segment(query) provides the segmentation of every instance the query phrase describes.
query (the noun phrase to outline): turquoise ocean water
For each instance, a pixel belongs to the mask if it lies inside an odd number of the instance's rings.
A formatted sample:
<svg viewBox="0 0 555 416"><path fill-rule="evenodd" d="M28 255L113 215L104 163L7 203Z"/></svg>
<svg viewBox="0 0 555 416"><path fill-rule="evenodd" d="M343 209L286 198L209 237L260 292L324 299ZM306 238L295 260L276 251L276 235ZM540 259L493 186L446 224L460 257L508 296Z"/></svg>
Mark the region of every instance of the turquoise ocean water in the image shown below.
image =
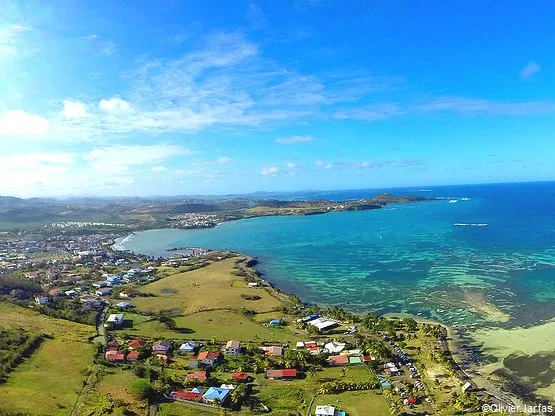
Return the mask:
<svg viewBox="0 0 555 416"><path fill-rule="evenodd" d="M301 217L265 217L225 223L213 229L189 230L157 230L142 232L126 239L123 244L126 249L146 254L169 256L167 249L186 246L228 249L258 257L264 277L284 290L296 293L305 301L340 306L357 311L406 312L436 319L465 328L486 323L490 319L484 310L476 309L476 302L493 306L497 312L510 316L510 320L502 325L529 325L555 317L555 183L512 184L398 189L386 190L391 193L436 196L446 198L436 201L392 205L380 210L338 213ZM322 198L337 200L357 199L374 195L383 190L346 191L276 195L287 199Z"/></svg>

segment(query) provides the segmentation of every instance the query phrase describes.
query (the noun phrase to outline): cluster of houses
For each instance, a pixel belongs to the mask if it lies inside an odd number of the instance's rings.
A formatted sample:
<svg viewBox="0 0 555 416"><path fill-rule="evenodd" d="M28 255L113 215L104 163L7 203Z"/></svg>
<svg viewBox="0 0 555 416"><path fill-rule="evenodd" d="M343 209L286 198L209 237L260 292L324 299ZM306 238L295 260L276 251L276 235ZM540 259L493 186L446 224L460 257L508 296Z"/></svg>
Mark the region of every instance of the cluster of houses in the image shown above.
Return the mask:
<svg viewBox="0 0 555 416"><path fill-rule="evenodd" d="M41 262L47 267L54 266L63 271L73 270L78 264L93 265L97 264L110 265L118 265L117 261L120 256L116 253L110 254L101 247L113 244L113 239L118 236L114 234L70 235L62 233L58 235L52 235L40 240L35 240L22 236L20 238L0 239L0 273L18 270L31 270ZM44 253L61 258L56 260L44 261L35 260L35 256ZM45 270L43 277L54 278L56 274ZM122 259L120 264L124 264Z"/></svg>
<svg viewBox="0 0 555 416"><path fill-rule="evenodd" d="M39 305L47 305L52 299L64 297L69 298L74 298L80 293L76 290L70 290L64 291L57 289L52 289L46 294L36 295L34 298L35 303ZM88 294L84 294L79 297L82 306L85 311L98 311L102 309L106 303L106 302L102 297L97 294L96 295Z"/></svg>
<svg viewBox="0 0 555 416"><path fill-rule="evenodd" d="M118 363L133 362L138 360L140 356L140 352L146 344L146 340L140 339L134 339L127 342L127 345L120 344L117 340L112 340L108 342L107 349L105 353L105 357L107 361ZM125 345L128 351L127 354L124 350Z"/></svg>
<svg viewBox="0 0 555 416"><path fill-rule="evenodd" d="M79 273L66 273L84 264L74 262L85 260L89 264L97 266L101 264L116 264L123 265L130 261L119 257L115 254L111 254L98 250L79 251L71 262L51 261L48 267L44 266L38 271L31 271L24 273L28 279L40 282L45 292L34 296L35 303L39 305L47 305L54 299L68 299L79 298L85 311L98 311L107 303L103 298L113 295L113 287L119 286L133 282L150 281L155 279L156 267L149 266L142 269L134 268L115 274L104 274L95 280L94 273L85 277ZM123 311L133 306L129 302L121 302L117 307ZM129 297L125 291L121 297Z"/></svg>
<svg viewBox="0 0 555 416"><path fill-rule="evenodd" d="M361 364L366 363L371 361L375 361L375 357L362 354L359 349L355 349L347 350L345 343L334 341L326 342L328 343L317 341L300 341L296 343L296 349L304 349L315 355L322 353L325 353L329 355L327 361L330 366L341 366Z"/></svg>
<svg viewBox="0 0 555 416"><path fill-rule="evenodd" d="M156 273L156 268L152 266L148 266L147 268L143 269L138 269L134 268L130 269L126 272L124 272L120 275L113 275L105 274L101 276L104 280L93 283L92 286L99 289L105 288L109 288L126 284L133 283L140 283L142 282L147 283L156 279L152 276Z"/></svg>
<svg viewBox="0 0 555 416"><path fill-rule="evenodd" d="M231 393L237 386L234 384L223 384L219 387L212 387L206 388L200 387L196 387L190 390L179 389L171 392L169 398L180 401L202 403L214 406L227 406L231 399Z"/></svg>
<svg viewBox="0 0 555 416"><path fill-rule="evenodd" d="M170 215L166 218L173 223L172 225L177 228L189 229L190 228L212 228L216 226L223 221L221 216L211 214L193 213L182 213L178 214Z"/></svg>

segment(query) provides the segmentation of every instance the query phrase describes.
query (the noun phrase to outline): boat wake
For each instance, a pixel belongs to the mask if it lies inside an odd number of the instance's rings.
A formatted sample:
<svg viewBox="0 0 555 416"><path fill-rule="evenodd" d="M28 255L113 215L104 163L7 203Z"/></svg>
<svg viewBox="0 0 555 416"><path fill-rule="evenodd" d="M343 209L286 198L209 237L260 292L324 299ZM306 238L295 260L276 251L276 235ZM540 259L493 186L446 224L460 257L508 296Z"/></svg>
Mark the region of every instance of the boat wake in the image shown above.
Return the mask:
<svg viewBox="0 0 555 416"><path fill-rule="evenodd" d="M485 227L489 225L486 223L455 223L454 226L458 226L461 227L465 226L480 227Z"/></svg>

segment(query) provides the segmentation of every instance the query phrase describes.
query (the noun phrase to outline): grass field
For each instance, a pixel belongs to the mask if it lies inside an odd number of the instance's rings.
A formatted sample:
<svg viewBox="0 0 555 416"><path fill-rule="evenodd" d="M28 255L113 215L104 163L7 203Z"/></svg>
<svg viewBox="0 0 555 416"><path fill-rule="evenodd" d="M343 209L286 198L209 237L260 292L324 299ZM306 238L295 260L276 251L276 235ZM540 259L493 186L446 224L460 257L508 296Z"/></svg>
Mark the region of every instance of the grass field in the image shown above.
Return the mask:
<svg viewBox="0 0 555 416"><path fill-rule="evenodd" d="M348 412L349 416L365 416L369 415L376 416L385 416L391 414L389 406L379 391L373 391L369 392L365 391L345 392L338 395L320 395L316 397L312 410L314 411L316 405L323 405L330 404Z"/></svg>
<svg viewBox="0 0 555 416"><path fill-rule="evenodd" d="M130 410L138 414L142 414L146 413L146 404L140 402L133 398L130 392L130 383L137 378L131 370L123 371L119 368L114 368L112 369L107 369L100 382L95 390L107 395L114 399L120 400Z"/></svg>
<svg viewBox="0 0 555 416"><path fill-rule="evenodd" d="M12 412L18 412L34 415L67 415L71 409L81 389L85 371L90 367L95 346L88 342L88 337L94 333L94 328L89 326L43 316L29 310L12 305L0 303L1 327L20 328L37 333L49 334L54 339L46 339L35 352L9 375L8 380L5 384L0 385L0 408Z"/></svg>
<svg viewBox="0 0 555 416"><path fill-rule="evenodd" d="M306 412L314 395L318 393L321 383L326 381L338 379L355 382L367 382L373 379L366 365L344 367L328 367L317 373L314 378L310 377L289 382L266 380L259 376L262 385L254 390L258 390L257 397L264 403L272 409L272 415L281 416L288 416L296 411ZM369 390L371 391L347 392L335 395L317 395L314 403L339 405L341 402L341 409L347 411L351 416L364 415L383 416L390 415L389 407L379 390ZM367 408L373 411L365 412ZM343 369L346 373L343 378Z"/></svg>
<svg viewBox="0 0 555 416"><path fill-rule="evenodd" d="M133 320L133 327L113 332L138 336L143 336L155 339L165 338L179 340L209 340L226 341L230 339L259 342L267 341L291 342L307 338L297 335L287 327L279 328L269 328L238 312L225 310L201 312L186 316L179 316L174 318L178 328L177 330L169 330L166 325L151 317L126 313L126 319Z"/></svg>
<svg viewBox="0 0 555 416"><path fill-rule="evenodd" d="M229 258L192 271L172 274L157 281L141 287L142 291L153 294L155 296L133 298L132 303L139 311L150 312L173 309L177 315L173 317L177 326L177 330L169 330L166 325L151 317L133 313L126 313L126 320L132 321L132 327L121 329L121 333L159 339L164 338L179 340L193 339L226 341L230 339L259 342L268 341L291 342L306 338L294 327L269 328L263 324L272 319L284 319L281 308L283 302L261 288L255 289L247 287L244 278L232 275L237 258ZM257 300L247 300L242 295L256 295L261 298ZM247 309L254 311L256 315L246 316L241 312Z"/></svg>
<svg viewBox="0 0 555 416"><path fill-rule="evenodd" d="M149 311L157 311L174 308L186 314L213 309L234 309L239 310L243 308L255 310L257 312L268 312L281 309L281 302L263 289L254 289L245 287L244 278L231 275L237 258L232 258L213 263L202 268L187 272L174 274L142 287L142 291L155 295L154 297L133 298L133 303L138 309ZM256 295L260 296L260 300L247 300L241 297L241 294Z"/></svg>
<svg viewBox="0 0 555 416"><path fill-rule="evenodd" d="M95 335L95 328L91 326L54 318L39 314L38 312L11 304L0 302L0 317L1 315L0 327L11 328L21 328L30 332L45 334L70 340L85 341L86 343L88 337Z"/></svg>
<svg viewBox="0 0 555 416"><path fill-rule="evenodd" d="M176 403L164 403L160 405L160 411L158 412L158 416L208 416L221 415L221 411L217 409L212 409L204 407L174 402ZM242 413L234 412L233 411L233 415L242 415ZM228 414L232 414L229 411Z"/></svg>

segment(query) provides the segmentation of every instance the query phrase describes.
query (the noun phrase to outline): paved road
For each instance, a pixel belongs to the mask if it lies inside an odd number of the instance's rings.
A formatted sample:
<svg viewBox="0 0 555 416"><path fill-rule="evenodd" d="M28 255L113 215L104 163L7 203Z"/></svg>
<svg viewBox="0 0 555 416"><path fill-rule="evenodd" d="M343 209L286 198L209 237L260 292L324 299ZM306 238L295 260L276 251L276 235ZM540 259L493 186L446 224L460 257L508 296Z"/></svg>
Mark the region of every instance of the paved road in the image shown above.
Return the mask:
<svg viewBox="0 0 555 416"><path fill-rule="evenodd" d="M96 324L98 336L101 337L101 341L104 347L107 345L107 338L106 329L104 326L104 322L106 313L108 309L109 305L105 305L105 307L101 310L97 316L97 322Z"/></svg>

